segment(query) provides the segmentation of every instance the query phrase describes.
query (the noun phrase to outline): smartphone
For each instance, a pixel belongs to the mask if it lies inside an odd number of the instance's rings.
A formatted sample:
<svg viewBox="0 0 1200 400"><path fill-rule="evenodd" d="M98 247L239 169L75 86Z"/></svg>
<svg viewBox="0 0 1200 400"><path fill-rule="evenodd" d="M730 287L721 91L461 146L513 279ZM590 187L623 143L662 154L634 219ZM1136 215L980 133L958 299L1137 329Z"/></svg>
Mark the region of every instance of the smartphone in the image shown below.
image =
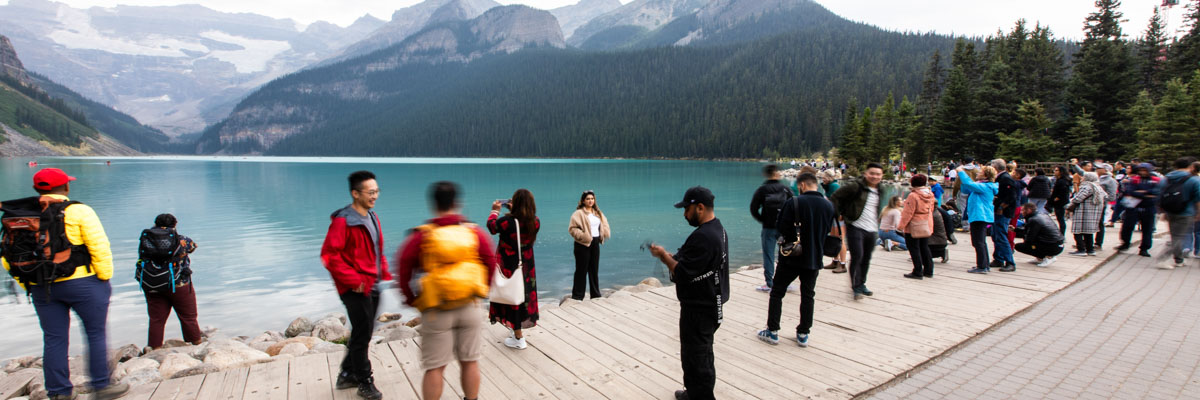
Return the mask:
<svg viewBox="0 0 1200 400"><path fill-rule="evenodd" d="M511 200L507 199L498 199L497 201L499 202L501 206L508 206Z"/></svg>

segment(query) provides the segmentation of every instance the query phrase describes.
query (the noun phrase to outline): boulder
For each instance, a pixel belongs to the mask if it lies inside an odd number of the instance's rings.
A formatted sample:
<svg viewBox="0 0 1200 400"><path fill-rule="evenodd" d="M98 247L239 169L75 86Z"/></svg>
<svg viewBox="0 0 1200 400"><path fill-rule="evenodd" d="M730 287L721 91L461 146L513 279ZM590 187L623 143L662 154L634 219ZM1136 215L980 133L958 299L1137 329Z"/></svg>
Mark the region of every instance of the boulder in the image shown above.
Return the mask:
<svg viewBox="0 0 1200 400"><path fill-rule="evenodd" d="M163 379L157 369L140 369L138 370L132 371L123 378L120 382L127 384L131 387L150 383L158 382Z"/></svg>
<svg viewBox="0 0 1200 400"><path fill-rule="evenodd" d="M129 374L135 371L146 369L158 371L160 366L160 363L153 359L144 357L140 358L135 358L119 364L113 373L120 374L121 378L114 378L118 380L121 380Z"/></svg>
<svg viewBox="0 0 1200 400"><path fill-rule="evenodd" d="M154 350L145 354L140 358L153 360L161 364L165 357L170 354L181 353L192 355L195 357L194 352L185 352L182 348L178 348L166 349L160 349Z"/></svg>
<svg viewBox="0 0 1200 400"><path fill-rule="evenodd" d="M292 356L300 355L310 350L304 344L296 342L298 343L291 343L284 346L278 353L276 357L283 355L294 355Z"/></svg>
<svg viewBox="0 0 1200 400"><path fill-rule="evenodd" d="M271 358L267 353L251 348L243 343L231 340L210 341L203 359L205 363L211 364L222 370L226 369L251 365L261 360Z"/></svg>
<svg viewBox="0 0 1200 400"><path fill-rule="evenodd" d="M31 393L29 397L30 400L44 400L48 399L48 392L44 388L40 388L35 390L31 389Z"/></svg>
<svg viewBox="0 0 1200 400"><path fill-rule="evenodd" d="M325 320L333 318L339 320L342 325L348 323L348 318L344 313L340 313L334 312L335 313L330 313L320 319Z"/></svg>
<svg viewBox="0 0 1200 400"><path fill-rule="evenodd" d="M274 345L279 342L252 342L247 345L256 350L267 352L270 347Z"/></svg>
<svg viewBox="0 0 1200 400"><path fill-rule="evenodd" d="M140 348L134 344L127 344L109 352L109 356L110 360L109 364L110 370L115 367L118 363L127 361L133 358L140 356L142 353Z"/></svg>
<svg viewBox="0 0 1200 400"><path fill-rule="evenodd" d="M312 336L327 341L341 341L347 339L350 335L351 331L335 319L333 320L323 320L322 323L317 324L312 331Z"/></svg>
<svg viewBox="0 0 1200 400"><path fill-rule="evenodd" d="M302 343L310 349L323 341L319 340L321 339L310 337L294 337L276 343L270 346L265 352L267 354L271 356L277 355L282 348L288 344L295 343Z"/></svg>
<svg viewBox="0 0 1200 400"><path fill-rule="evenodd" d="M420 325L422 320L420 316L417 316L406 322L405 321L405 326L411 327L414 328L419 325Z"/></svg>
<svg viewBox="0 0 1200 400"><path fill-rule="evenodd" d="M288 338L279 332L267 331L246 341L247 344L250 344L258 342L276 342L284 340Z"/></svg>
<svg viewBox="0 0 1200 400"><path fill-rule="evenodd" d="M203 363L187 354L181 353L172 353L165 357L159 368L160 375L165 379L169 379L177 373L181 371L201 365Z"/></svg>
<svg viewBox="0 0 1200 400"><path fill-rule="evenodd" d="M325 342L321 342L311 348L308 352L325 353L343 352L347 350L346 346L341 344Z"/></svg>
<svg viewBox="0 0 1200 400"><path fill-rule="evenodd" d="M378 321L382 323L385 322L395 321L402 318L402 314L398 313L383 313L379 316Z"/></svg>
<svg viewBox="0 0 1200 400"><path fill-rule="evenodd" d="M639 285L646 285L655 288L660 288L664 286L657 278L653 277L649 277L639 282Z"/></svg>
<svg viewBox="0 0 1200 400"><path fill-rule="evenodd" d="M75 394L82 394L91 393L93 389L90 387L91 377L85 374L71 374L69 379L74 387Z"/></svg>
<svg viewBox="0 0 1200 400"><path fill-rule="evenodd" d="M290 323L284 333L288 338L298 336L302 333L308 333L314 328L314 324L306 318L300 317Z"/></svg>
<svg viewBox="0 0 1200 400"><path fill-rule="evenodd" d="M194 367L179 371L169 377L173 379L218 372L221 371L216 366L209 364L203 363Z"/></svg>
<svg viewBox="0 0 1200 400"><path fill-rule="evenodd" d="M385 342L390 342L400 340L410 339L419 335L416 329L405 326L399 326L387 331Z"/></svg>
<svg viewBox="0 0 1200 400"><path fill-rule="evenodd" d="M191 343L185 342L184 340L176 338L171 338L173 339L168 339L164 341L162 348L175 348L182 347L191 346Z"/></svg>
<svg viewBox="0 0 1200 400"><path fill-rule="evenodd" d="M205 326L202 330L202 336L205 337L212 337L216 335L219 330L219 328L211 326Z"/></svg>
<svg viewBox="0 0 1200 400"><path fill-rule="evenodd" d="M34 356L24 356L8 360L4 366L4 372L9 373L15 372L22 369L32 367L34 363L38 358Z"/></svg>

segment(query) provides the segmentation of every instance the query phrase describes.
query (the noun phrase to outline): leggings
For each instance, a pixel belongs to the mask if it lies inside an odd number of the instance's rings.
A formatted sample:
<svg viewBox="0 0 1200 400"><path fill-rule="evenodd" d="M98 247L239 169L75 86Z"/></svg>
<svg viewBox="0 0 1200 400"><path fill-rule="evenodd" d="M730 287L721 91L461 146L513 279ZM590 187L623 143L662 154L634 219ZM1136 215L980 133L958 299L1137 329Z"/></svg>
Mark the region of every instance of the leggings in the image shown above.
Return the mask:
<svg viewBox="0 0 1200 400"><path fill-rule="evenodd" d="M985 270L989 269L989 255L987 243L990 223L986 222L978 221L970 223L970 231L972 243L976 254L976 268Z"/></svg>
<svg viewBox="0 0 1200 400"><path fill-rule="evenodd" d="M929 238L914 238L909 234L905 234L905 239L908 251L912 259L913 268L912 275L933 276L933 263L931 251L929 244Z"/></svg>

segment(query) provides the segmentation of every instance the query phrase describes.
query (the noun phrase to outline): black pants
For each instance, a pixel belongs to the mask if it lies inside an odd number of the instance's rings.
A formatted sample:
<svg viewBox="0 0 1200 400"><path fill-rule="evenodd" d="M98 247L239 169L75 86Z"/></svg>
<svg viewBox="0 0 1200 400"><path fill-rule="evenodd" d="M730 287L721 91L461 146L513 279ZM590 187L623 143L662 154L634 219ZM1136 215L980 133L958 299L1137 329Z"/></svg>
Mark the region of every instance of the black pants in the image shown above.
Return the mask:
<svg viewBox="0 0 1200 400"><path fill-rule="evenodd" d="M989 231L988 227L991 223L978 221L970 223L970 229L971 239L976 255L977 269L989 269L990 255L988 251L987 242L989 235Z"/></svg>
<svg viewBox="0 0 1200 400"><path fill-rule="evenodd" d="M1033 256L1039 259L1056 256L1062 253L1063 249L1064 249L1062 245L1025 241L1016 245L1015 250L1021 253Z"/></svg>
<svg viewBox="0 0 1200 400"><path fill-rule="evenodd" d="M683 370L683 380L689 399L704 400L714 399L713 391L715 386L715 358L713 350L714 336L720 325L718 308L712 307L682 306L679 323L681 350L680 356Z"/></svg>
<svg viewBox="0 0 1200 400"><path fill-rule="evenodd" d="M595 236L589 246L584 246L578 243L574 243L575 272L572 293L572 298L576 300L584 300L585 282L590 293L591 298L600 298L601 294L598 283L598 269L600 245L600 239Z"/></svg>
<svg viewBox="0 0 1200 400"><path fill-rule="evenodd" d="M1140 223L1142 227L1142 239L1139 248L1142 250L1148 250L1152 247L1156 213L1154 209L1136 208L1131 208L1124 211L1123 223L1121 229L1121 238L1122 244L1126 244L1131 243L1132 235L1136 226Z"/></svg>
<svg viewBox="0 0 1200 400"><path fill-rule="evenodd" d="M1059 227L1060 233L1065 234L1066 226L1066 213L1065 206L1054 206L1053 209Z"/></svg>
<svg viewBox="0 0 1200 400"><path fill-rule="evenodd" d="M348 320L351 324L351 333L347 346L347 351L341 365L341 371L349 373L361 381L372 376L372 370L368 354L368 349L373 331L379 299L379 291L372 291L369 295L348 291L340 296L340 297L346 307Z"/></svg>
<svg viewBox="0 0 1200 400"><path fill-rule="evenodd" d="M851 288L857 289L865 286L865 283L869 269L871 257L876 246L877 232L870 232L858 228L849 223L845 224L846 232L847 247L850 254L849 272L851 279Z"/></svg>
<svg viewBox="0 0 1200 400"><path fill-rule="evenodd" d="M947 245L930 245L930 254L934 257L940 258L945 257L947 249Z"/></svg>
<svg viewBox="0 0 1200 400"><path fill-rule="evenodd" d="M905 233L905 242L911 257L914 268L911 274L925 276L933 276L933 258L931 250L929 246L929 238L914 238L909 234Z"/></svg>
<svg viewBox="0 0 1200 400"><path fill-rule="evenodd" d="M788 287L794 280L799 279L801 299L800 312L800 323L795 330L799 334L809 334L813 321L813 316L815 301L815 287L821 266L816 266L816 270L806 266L781 264L774 275L774 281L770 295L767 325L769 330L776 331L780 330L780 319L782 311L782 300L786 293Z"/></svg>
<svg viewBox="0 0 1200 400"><path fill-rule="evenodd" d="M1094 237L1094 243L1096 248L1102 247L1104 241L1105 229L1105 222L1108 210L1106 206L1102 206L1101 211L1101 218L1098 223L1098 230Z"/></svg>
<svg viewBox="0 0 1200 400"><path fill-rule="evenodd" d="M1088 253L1094 253L1094 234L1074 234L1075 241L1076 247L1079 251L1084 251Z"/></svg>

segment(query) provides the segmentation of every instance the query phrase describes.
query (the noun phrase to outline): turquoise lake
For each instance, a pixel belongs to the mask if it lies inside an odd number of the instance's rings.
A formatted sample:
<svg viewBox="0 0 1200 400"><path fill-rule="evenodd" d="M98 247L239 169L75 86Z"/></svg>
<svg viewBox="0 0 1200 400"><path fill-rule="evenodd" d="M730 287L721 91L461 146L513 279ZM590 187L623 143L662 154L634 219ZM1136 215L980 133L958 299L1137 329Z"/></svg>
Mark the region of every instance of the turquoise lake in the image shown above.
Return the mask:
<svg viewBox="0 0 1200 400"><path fill-rule="evenodd" d="M583 190L595 190L598 204L609 218L614 236L601 249L600 286L631 285L653 275L665 281L665 269L638 246L648 239L676 249L691 230L679 210L672 208L689 186L703 185L715 192L717 213L729 234L732 266L760 263L759 226L748 213L751 194L762 181L759 163L686 161L458 159L155 157L149 158L38 158L39 167L58 167L79 179L72 184L71 198L91 205L101 218L111 242L115 265L114 288L108 326L110 348L132 342L144 347L147 321L144 298L133 276L138 234L160 213L169 212L178 216L180 233L195 239L200 246L192 257L201 325L219 327L223 335L255 335L265 330L282 330L296 316L317 317L344 310L318 256L331 213L350 203L346 175L361 168L376 173L381 191L376 210L382 222L388 257L392 256L408 231L430 217L426 191L431 182L448 179L462 185L464 214L482 224L487 218L492 200L509 197L519 187L533 191L542 225L535 248L539 294L543 301L556 301L570 290L574 264L567 224ZM5 339L0 342L0 358L41 354L41 334L35 313L20 289L11 297L7 283L0 288L0 313L4 318ZM33 195L31 178L36 169L25 165L30 159L0 158L0 201ZM380 312L400 312L411 318L415 311L402 306L396 290L385 290ZM72 355L82 351L80 329L72 329ZM178 322L173 319L167 325L166 338L180 337Z"/></svg>

